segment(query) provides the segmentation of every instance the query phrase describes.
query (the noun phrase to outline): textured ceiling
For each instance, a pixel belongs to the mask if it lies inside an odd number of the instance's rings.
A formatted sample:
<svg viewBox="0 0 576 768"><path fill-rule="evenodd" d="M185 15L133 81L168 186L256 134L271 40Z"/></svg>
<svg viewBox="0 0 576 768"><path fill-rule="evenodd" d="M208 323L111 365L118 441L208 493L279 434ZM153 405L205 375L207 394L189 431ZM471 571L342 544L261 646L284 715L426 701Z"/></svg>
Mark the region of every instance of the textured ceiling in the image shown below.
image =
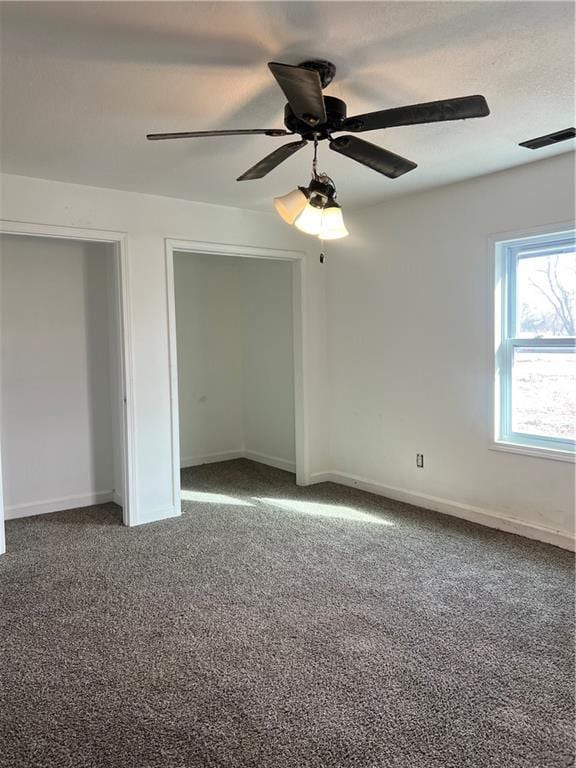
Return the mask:
<svg viewBox="0 0 576 768"><path fill-rule="evenodd" d="M144 192L255 209L270 209L272 197L308 180L312 148L302 151L261 181L235 182L235 177L288 138L238 137L148 143L146 132L282 126L284 97L265 67L270 59L296 64L309 57L330 58L338 67L337 77L326 92L346 100L349 115L405 104L480 93L485 95L493 113L485 119L395 128L362 136L418 163L418 169L393 181L320 146L320 167L335 179L342 205L374 204L388 197L517 165L572 149L573 141L535 152L517 146L518 141L572 126L574 110L573 82L574 4L543 2L216 2L63 2L2 2L1 119L3 172Z"/></svg>

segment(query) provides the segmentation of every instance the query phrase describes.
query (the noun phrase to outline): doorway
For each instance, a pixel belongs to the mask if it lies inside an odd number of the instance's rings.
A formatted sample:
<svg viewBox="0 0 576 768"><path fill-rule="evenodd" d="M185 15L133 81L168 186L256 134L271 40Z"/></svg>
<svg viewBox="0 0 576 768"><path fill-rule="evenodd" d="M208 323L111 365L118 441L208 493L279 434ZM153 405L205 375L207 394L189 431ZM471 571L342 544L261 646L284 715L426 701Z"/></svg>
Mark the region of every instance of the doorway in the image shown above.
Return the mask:
<svg viewBox="0 0 576 768"><path fill-rule="evenodd" d="M302 272L301 253L281 251L280 256L270 255L263 249L241 249L226 245L221 252L217 246L169 241L167 245L167 268L171 285L169 305L173 331L171 348L174 415L175 497L180 498L180 469L240 458L245 458L294 473L298 484L307 484L306 433L303 407Z"/></svg>
<svg viewBox="0 0 576 768"><path fill-rule="evenodd" d="M3 225L0 234L0 279L1 303L0 328L0 385L2 478L1 511L6 519L114 502L121 506L123 523L130 525L131 484L129 480L125 373L121 238L102 239L90 232L89 239L60 229L45 233L44 228L31 225Z"/></svg>

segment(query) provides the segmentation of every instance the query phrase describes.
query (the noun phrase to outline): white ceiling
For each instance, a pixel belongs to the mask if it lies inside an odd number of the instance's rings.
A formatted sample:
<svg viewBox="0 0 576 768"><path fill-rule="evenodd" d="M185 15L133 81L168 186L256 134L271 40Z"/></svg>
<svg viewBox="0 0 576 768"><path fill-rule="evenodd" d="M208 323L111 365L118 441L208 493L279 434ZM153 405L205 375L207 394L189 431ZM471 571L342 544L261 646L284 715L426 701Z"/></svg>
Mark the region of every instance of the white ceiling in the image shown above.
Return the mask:
<svg viewBox="0 0 576 768"><path fill-rule="evenodd" d="M4 172L265 210L271 208L271 198L309 180L311 147L301 151L261 181L235 182L236 177L275 147L293 138L235 137L147 143L146 132L282 126L284 98L265 65L272 60L296 64L309 57L329 58L338 66L337 78L326 91L347 101L349 115L406 104L480 93L486 95L492 114L484 119L395 128L362 136L418 163L418 169L393 181L330 151L324 143L320 148L320 167L335 179L342 205L374 204L395 195L510 167L573 149L573 141L535 152L517 146L518 142L573 125L574 4L567 2L301 2L76 2L2 2L1 118L2 168Z"/></svg>

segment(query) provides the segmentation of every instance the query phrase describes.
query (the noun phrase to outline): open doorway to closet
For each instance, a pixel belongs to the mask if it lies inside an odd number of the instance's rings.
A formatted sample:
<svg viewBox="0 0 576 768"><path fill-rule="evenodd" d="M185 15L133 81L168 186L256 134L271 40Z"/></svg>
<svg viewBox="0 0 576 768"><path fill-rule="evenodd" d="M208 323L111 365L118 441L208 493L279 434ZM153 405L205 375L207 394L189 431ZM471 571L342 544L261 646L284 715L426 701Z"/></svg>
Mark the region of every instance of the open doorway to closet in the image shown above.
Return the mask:
<svg viewBox="0 0 576 768"><path fill-rule="evenodd" d="M182 501L202 501L212 498L220 476L222 498L226 503L227 481L241 478L246 460L294 474L293 483L305 484L304 438L302 404L301 263L298 258L248 257L228 253L200 252L175 246L171 252L174 283L174 346L177 350L178 449ZM201 490L209 485L211 493Z"/></svg>
<svg viewBox="0 0 576 768"><path fill-rule="evenodd" d="M118 243L3 232L0 236L0 384L2 493L0 499L6 520L92 506L104 516L129 524L129 507L127 489L126 434L120 255Z"/></svg>

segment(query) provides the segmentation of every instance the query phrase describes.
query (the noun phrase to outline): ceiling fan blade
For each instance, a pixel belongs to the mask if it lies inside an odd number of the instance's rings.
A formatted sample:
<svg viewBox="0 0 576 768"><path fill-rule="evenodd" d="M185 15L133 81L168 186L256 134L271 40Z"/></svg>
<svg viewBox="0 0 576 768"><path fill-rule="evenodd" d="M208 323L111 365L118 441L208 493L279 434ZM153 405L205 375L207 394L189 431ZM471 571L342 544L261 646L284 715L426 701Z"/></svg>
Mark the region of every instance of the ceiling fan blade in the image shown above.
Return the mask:
<svg viewBox="0 0 576 768"><path fill-rule="evenodd" d="M316 70L274 62L270 62L268 66L286 97L295 115L304 122L313 127L326 122L327 118L325 109L320 76Z"/></svg>
<svg viewBox="0 0 576 768"><path fill-rule="evenodd" d="M307 144L307 140L303 140L282 145L276 149L257 163L238 178L237 181L260 179L265 176L273 169Z"/></svg>
<svg viewBox="0 0 576 768"><path fill-rule="evenodd" d="M347 135L335 138L330 141L330 148L335 151L357 161L390 178L396 178L418 167L415 163L380 147L356 137Z"/></svg>
<svg viewBox="0 0 576 768"><path fill-rule="evenodd" d="M479 95L436 101L373 112L347 118L342 125L342 129L357 132L367 131L398 126L484 117L490 113L485 97Z"/></svg>
<svg viewBox="0 0 576 768"><path fill-rule="evenodd" d="M239 130L200 131L190 132L166 133L159 133L147 134L146 138L149 140L159 140L184 138L205 137L244 135L253 135L257 134L271 136L278 136L293 135L293 133L282 129L241 129Z"/></svg>

